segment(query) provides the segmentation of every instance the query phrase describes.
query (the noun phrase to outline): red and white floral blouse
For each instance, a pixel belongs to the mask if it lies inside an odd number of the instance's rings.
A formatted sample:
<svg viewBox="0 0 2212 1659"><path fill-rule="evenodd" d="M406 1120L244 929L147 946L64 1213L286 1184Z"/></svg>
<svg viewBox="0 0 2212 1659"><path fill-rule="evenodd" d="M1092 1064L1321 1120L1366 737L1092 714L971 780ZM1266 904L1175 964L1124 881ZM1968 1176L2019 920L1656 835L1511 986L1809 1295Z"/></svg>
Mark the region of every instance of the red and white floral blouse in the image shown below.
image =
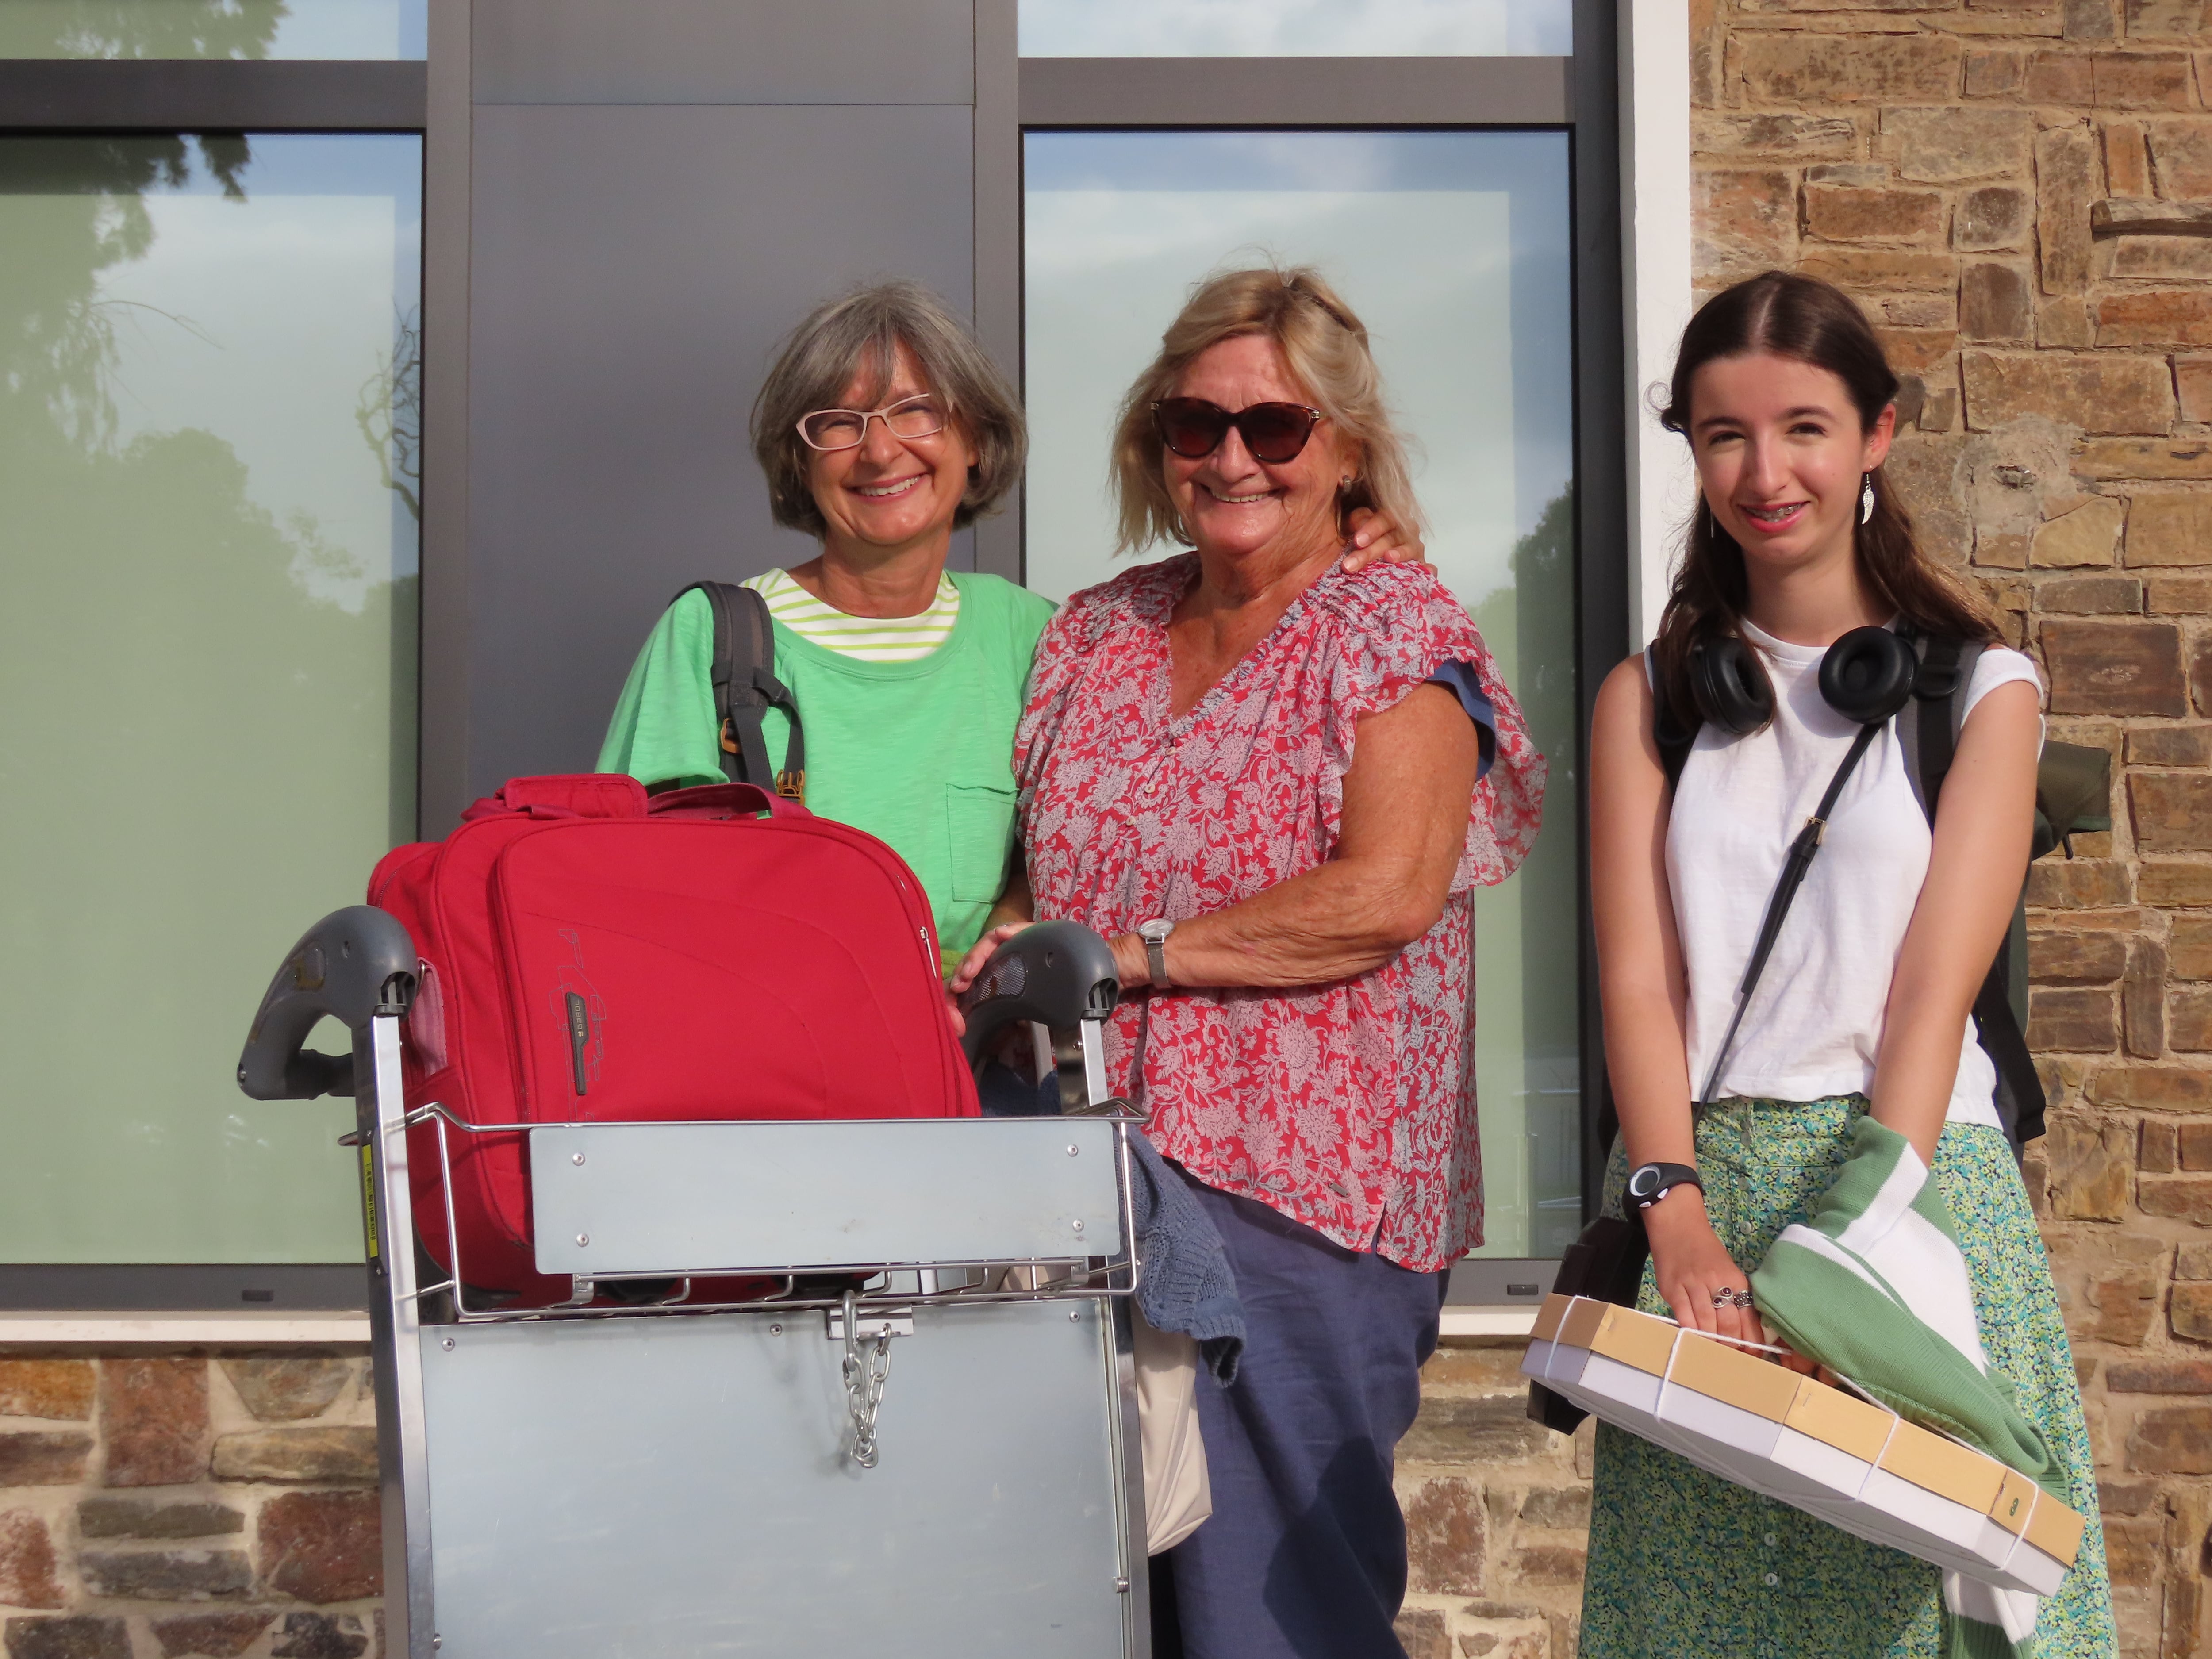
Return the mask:
<svg viewBox="0 0 2212 1659"><path fill-rule="evenodd" d="M1109 1081L1152 1115L1158 1148L1209 1186L1261 1201L1342 1244L1423 1272L1442 1268L1481 1240L1482 1194L1474 1075L1471 889L1502 881L1522 861L1538 831L1546 766L1468 612L1425 565L1329 571L1294 603L1271 633L1182 717L1170 719L1168 623L1199 573L1194 554L1139 567L1070 599L1041 637L1014 757L1029 869L1040 917L1075 919L1111 937L1155 916L1183 921L1243 901L1333 856L1359 720L1390 707L1450 661L1471 664L1496 713L1496 760L1473 793L1464 848L1442 919L1386 965L1353 979L1297 990L1178 988L1126 999L1106 1029Z"/></svg>

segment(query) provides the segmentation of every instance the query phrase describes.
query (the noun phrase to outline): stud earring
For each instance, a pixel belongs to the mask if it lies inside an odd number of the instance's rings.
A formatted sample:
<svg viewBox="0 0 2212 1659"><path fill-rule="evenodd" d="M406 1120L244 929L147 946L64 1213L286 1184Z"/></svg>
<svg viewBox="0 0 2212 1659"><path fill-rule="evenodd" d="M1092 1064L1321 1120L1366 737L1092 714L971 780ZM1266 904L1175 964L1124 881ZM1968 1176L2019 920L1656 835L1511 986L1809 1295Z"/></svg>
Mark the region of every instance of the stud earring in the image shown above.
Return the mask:
<svg viewBox="0 0 2212 1659"><path fill-rule="evenodd" d="M1860 498L1858 520L1862 526L1869 522L1875 507L1875 499L1870 472L1863 475L1863 488Z"/></svg>

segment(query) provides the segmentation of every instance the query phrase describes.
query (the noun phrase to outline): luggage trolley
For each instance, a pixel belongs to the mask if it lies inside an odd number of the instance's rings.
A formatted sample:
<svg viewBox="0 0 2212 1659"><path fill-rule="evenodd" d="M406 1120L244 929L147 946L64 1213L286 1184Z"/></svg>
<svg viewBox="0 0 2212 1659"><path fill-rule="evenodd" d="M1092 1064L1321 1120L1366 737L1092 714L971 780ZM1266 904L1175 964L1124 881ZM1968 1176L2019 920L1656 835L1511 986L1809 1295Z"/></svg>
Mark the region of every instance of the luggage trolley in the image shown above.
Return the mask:
<svg viewBox="0 0 2212 1659"><path fill-rule="evenodd" d="M414 988L416 953L403 926L364 905L329 915L295 946L260 1006L239 1067L241 1088L262 1100L353 1093L357 1110L379 1423L388 1650L417 1659L656 1659L718 1654L812 1655L836 1649L920 1659L1150 1659L1144 1510L1129 1307L1136 1280L1127 1110L1105 1097L1100 1027L1117 990L1104 941L1068 923L1036 927L1002 948L975 988L969 1048L1013 1019L1079 1031L1087 1104L1060 1118L528 1124L497 1129L527 1135L538 1270L574 1280L568 1304L513 1310L471 1305L461 1261L438 1268L414 1245L407 1128L434 1119L441 1154L467 1125L403 1099L399 1025ZM779 1286L768 1299L714 1305L593 1305L597 1286L767 1274ZM350 1056L307 1051L308 1032L326 1016L351 1030Z"/></svg>

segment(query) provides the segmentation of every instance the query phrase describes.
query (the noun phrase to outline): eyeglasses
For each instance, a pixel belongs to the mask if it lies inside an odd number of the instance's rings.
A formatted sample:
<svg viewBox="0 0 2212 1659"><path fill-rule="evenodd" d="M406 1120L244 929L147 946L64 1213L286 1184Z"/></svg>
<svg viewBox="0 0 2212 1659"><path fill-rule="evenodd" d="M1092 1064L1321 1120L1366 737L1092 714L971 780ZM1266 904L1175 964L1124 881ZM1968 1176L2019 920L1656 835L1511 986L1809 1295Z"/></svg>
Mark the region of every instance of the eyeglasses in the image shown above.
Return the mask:
<svg viewBox="0 0 2212 1659"><path fill-rule="evenodd" d="M934 396L924 393L905 398L880 409L866 411L837 409L820 410L802 416L796 427L804 441L817 451L835 452L857 447L865 441L868 421L879 419L894 437L903 441L924 438L943 432L947 423L947 414Z"/></svg>
<svg viewBox="0 0 2212 1659"><path fill-rule="evenodd" d="M1158 436L1168 449L1183 459L1199 459L1215 452L1232 428L1240 433L1253 458L1273 465L1292 461L1304 449L1323 411L1289 402L1262 402L1232 413L1204 398L1172 397L1151 404Z"/></svg>

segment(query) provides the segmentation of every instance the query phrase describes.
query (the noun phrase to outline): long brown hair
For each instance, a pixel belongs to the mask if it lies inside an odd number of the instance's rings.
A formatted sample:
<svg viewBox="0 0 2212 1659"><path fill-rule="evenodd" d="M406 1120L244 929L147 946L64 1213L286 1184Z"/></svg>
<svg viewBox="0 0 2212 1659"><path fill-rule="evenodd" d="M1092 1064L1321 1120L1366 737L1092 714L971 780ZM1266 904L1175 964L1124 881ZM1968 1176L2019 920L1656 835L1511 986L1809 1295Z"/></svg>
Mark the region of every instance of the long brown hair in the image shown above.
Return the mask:
<svg viewBox="0 0 2212 1659"><path fill-rule="evenodd" d="M1829 371L1843 381L1867 431L1898 395L1899 382L1857 305L1832 284L1808 276L1771 270L1723 290L1701 307L1684 331L1661 422L1668 429L1687 436L1695 372L1711 361L1754 353L1771 353ZM1748 597L1744 554L1738 542L1721 527L1700 494L1686 538L1685 551L1651 649L1668 709L1713 714L1698 707L1689 665L1694 650L1741 633ZM1878 467L1871 475L1875 502L1869 520L1856 527L1855 549L1861 579L1899 617L1922 633L1996 643L2001 639L1990 608L1977 592L1919 550L1908 512ZM1765 664L1751 651L1752 669L1764 678Z"/></svg>

